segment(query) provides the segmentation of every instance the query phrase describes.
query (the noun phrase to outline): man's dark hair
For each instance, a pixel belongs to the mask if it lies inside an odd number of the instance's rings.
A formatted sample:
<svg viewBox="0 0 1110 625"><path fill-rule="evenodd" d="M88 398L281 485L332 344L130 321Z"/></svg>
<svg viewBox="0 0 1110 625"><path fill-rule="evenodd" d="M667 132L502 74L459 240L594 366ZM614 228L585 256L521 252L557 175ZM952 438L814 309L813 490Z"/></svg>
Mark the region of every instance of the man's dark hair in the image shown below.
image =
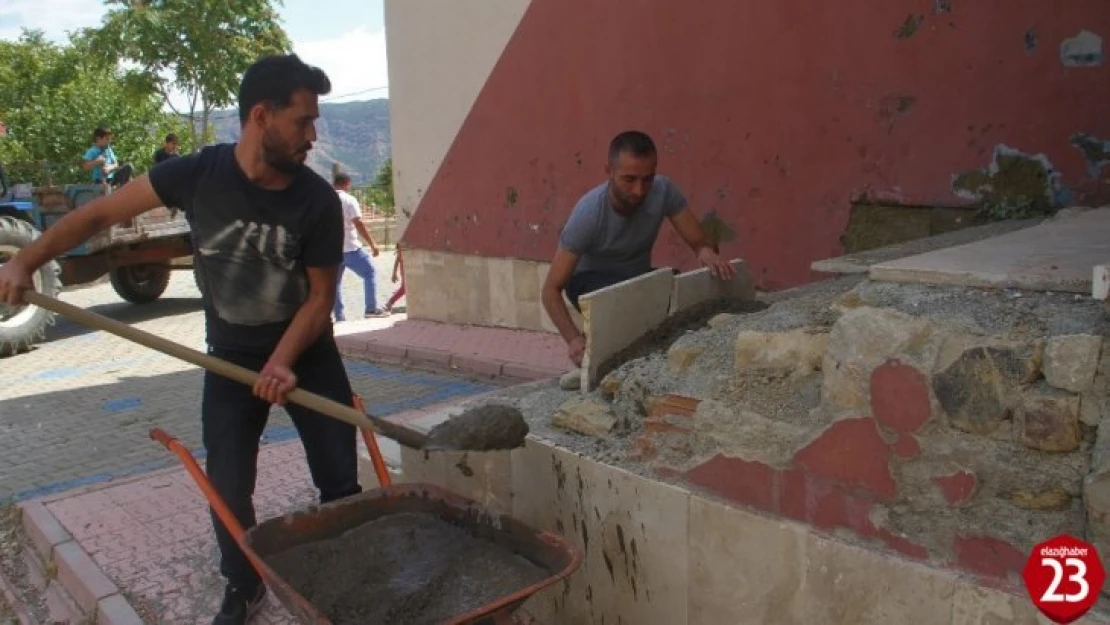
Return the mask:
<svg viewBox="0 0 1110 625"><path fill-rule="evenodd" d="M112 133L110 128L104 126L100 126L95 129L93 133L93 140L94 142L106 136L110 136Z"/></svg>
<svg viewBox="0 0 1110 625"><path fill-rule="evenodd" d="M178 136L174 133L171 133L167 134L164 141L165 143L176 142L178 141Z"/></svg>
<svg viewBox="0 0 1110 625"><path fill-rule="evenodd" d="M305 64L296 54L267 56L255 62L245 72L240 85L238 95L239 115L241 124L246 124L251 108L260 103L278 109L289 107L294 92L301 89L306 89L318 96L327 95L331 90L331 83L326 74L319 68Z"/></svg>
<svg viewBox="0 0 1110 625"><path fill-rule="evenodd" d="M333 186L339 187L340 186L345 185L351 182L351 179L349 175L345 173L336 173L333 177Z"/></svg>
<svg viewBox="0 0 1110 625"><path fill-rule="evenodd" d="M610 144L608 157L610 165L615 165L621 153L628 153L638 157L647 157L656 155L656 147L650 136L643 132L634 130L629 130L620 133L613 138Z"/></svg>

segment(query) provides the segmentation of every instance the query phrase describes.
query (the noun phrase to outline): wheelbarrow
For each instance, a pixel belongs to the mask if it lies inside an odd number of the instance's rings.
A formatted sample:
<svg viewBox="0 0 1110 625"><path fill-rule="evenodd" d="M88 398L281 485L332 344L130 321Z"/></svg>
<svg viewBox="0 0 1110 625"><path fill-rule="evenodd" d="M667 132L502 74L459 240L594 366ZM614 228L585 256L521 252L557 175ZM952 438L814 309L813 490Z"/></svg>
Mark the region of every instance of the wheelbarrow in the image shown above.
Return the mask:
<svg viewBox="0 0 1110 625"><path fill-rule="evenodd" d="M408 513L424 513L463 529L472 536L509 550L539 567L546 575L538 582L522 586L445 621L451 625L499 625L512 623L512 617L531 596L571 575L582 564L582 552L559 535L533 529L508 515L493 514L476 502L431 484L393 484L373 434L360 429L381 487L340 500L315 506L264 521L245 531L219 495L188 449L160 428L153 428L149 436L177 455L219 518L280 604L301 624L330 625L332 621L276 572L267 561L271 557L292 548L336 537L363 524L392 515ZM361 402L356 395L354 404L361 409Z"/></svg>

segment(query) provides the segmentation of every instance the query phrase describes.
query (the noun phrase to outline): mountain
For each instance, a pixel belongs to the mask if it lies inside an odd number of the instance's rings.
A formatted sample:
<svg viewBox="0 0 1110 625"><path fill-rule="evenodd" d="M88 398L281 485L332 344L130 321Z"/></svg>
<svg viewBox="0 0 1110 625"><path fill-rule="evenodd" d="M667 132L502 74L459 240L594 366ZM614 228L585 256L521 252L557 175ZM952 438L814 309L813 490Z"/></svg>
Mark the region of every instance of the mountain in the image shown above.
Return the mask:
<svg viewBox="0 0 1110 625"><path fill-rule="evenodd" d="M333 163L338 162L342 170L350 174L355 185L372 182L378 170L391 153L391 135L388 98L338 103L322 103L320 107L321 117L317 122L317 140L309 154L308 165L330 180ZM218 142L231 142L238 139L240 132L238 118L234 111L220 111L213 114L216 136Z"/></svg>

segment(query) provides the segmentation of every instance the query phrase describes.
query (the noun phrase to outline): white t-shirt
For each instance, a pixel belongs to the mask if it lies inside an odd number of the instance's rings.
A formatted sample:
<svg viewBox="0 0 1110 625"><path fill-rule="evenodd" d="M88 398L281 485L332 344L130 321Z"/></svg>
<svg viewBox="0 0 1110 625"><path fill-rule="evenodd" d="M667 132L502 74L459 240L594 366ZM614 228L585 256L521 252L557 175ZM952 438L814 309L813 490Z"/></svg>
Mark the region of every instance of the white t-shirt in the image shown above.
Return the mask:
<svg viewBox="0 0 1110 625"><path fill-rule="evenodd" d="M354 251L363 247L363 246L353 221L357 219L361 219L361 208L357 199L346 191L336 190L341 202L344 220L344 232L343 249L344 253Z"/></svg>

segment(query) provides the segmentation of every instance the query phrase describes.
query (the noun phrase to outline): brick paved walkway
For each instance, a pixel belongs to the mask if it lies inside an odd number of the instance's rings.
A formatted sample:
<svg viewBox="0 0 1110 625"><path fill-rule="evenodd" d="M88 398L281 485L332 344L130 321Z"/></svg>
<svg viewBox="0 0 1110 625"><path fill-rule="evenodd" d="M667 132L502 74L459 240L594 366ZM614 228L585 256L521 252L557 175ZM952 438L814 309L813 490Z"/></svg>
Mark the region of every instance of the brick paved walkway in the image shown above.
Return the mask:
<svg viewBox="0 0 1110 625"><path fill-rule="evenodd" d="M62 319L48 334L47 341L30 353L0 360L0 453L5 469L0 476L0 499L26 499L167 466L167 454L146 437L151 426L157 425L175 433L191 449L199 448L199 398L203 372L196 367L102 332L93 332ZM164 298L145 307L123 303L105 283L64 294L64 300L197 349L203 349L203 317L198 294L189 271L177 271ZM384 415L494 388L491 382L474 382L455 376L415 372L396 367L369 364L350 359L346 364L355 387L369 410ZM283 409L276 409L266 433L267 442L288 440L296 434ZM343 294L351 310L360 310L361 280L347 279ZM387 290L390 258L385 253L376 260L380 289Z"/></svg>

